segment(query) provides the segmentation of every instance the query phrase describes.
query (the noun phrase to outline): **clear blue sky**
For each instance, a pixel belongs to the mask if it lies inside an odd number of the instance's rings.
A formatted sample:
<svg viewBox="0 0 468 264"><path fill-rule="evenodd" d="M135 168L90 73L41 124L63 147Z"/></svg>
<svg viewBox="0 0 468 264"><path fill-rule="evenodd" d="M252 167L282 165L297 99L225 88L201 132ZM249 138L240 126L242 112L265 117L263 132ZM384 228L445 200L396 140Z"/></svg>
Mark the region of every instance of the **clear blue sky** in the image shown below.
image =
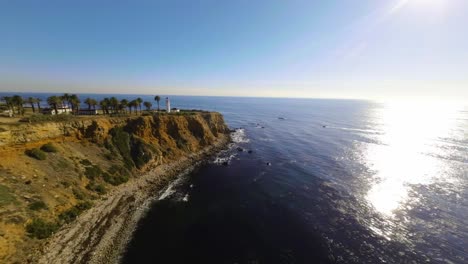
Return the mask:
<svg viewBox="0 0 468 264"><path fill-rule="evenodd" d="M421 96L451 98L468 97L468 0L346 0L308 1L283 0L181 1L95 1L0 0L0 91L27 91L166 94L359 98L406 97Z"/></svg>

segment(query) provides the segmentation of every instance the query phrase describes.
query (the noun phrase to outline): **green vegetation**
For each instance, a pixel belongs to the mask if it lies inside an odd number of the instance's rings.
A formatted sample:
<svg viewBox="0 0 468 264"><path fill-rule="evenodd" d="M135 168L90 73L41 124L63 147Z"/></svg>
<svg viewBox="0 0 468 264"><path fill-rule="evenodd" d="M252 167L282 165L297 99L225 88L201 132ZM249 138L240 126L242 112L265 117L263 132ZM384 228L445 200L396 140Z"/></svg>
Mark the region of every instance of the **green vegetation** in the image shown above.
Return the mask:
<svg viewBox="0 0 468 264"><path fill-rule="evenodd" d="M46 143L48 144L44 144L40 149L45 152L50 152L54 153L58 152L58 149L51 143Z"/></svg>
<svg viewBox="0 0 468 264"><path fill-rule="evenodd" d="M59 215L59 219L67 223L71 222L77 218L82 212L90 208L91 208L92 204L90 202L86 201L79 203L67 210L63 212Z"/></svg>
<svg viewBox="0 0 468 264"><path fill-rule="evenodd" d="M132 159L131 153L130 142L130 137L129 133L126 132L120 127L116 128L114 128L109 132L112 136L112 142L113 144L117 149L121 155L123 159L125 166L129 169L133 168L135 165Z"/></svg>
<svg viewBox="0 0 468 264"><path fill-rule="evenodd" d="M97 165L91 165L93 166L86 167L85 170L85 175L88 179L92 180L96 179L101 176L103 172L101 168Z"/></svg>
<svg viewBox="0 0 468 264"><path fill-rule="evenodd" d="M1 185L0 186L0 206L2 206L7 205L16 201L16 200L13 194L11 193L9 188L5 186Z"/></svg>
<svg viewBox="0 0 468 264"><path fill-rule="evenodd" d="M38 211L43 209L47 209L47 205L42 201L35 201L28 205L28 207L29 209L34 211Z"/></svg>
<svg viewBox="0 0 468 264"><path fill-rule="evenodd" d="M112 152L115 148L120 154L123 159L126 168L130 170L135 167L142 168L146 164L152 159L153 153L151 150L151 146L147 144L143 141L137 137L131 135L125 131L121 126L117 128L113 128L110 132L112 138L110 142L106 142L105 146Z"/></svg>
<svg viewBox="0 0 468 264"><path fill-rule="evenodd" d="M84 200L85 199L85 195L81 190L74 188L73 188L72 192L76 199L80 200Z"/></svg>
<svg viewBox="0 0 468 264"><path fill-rule="evenodd" d="M46 153L39 149L35 148L27 150L25 152L26 156L27 155L38 160L45 160L47 157Z"/></svg>
<svg viewBox="0 0 468 264"><path fill-rule="evenodd" d="M157 103L157 107L159 113L160 110L160 103L161 97L158 95L154 97L154 99Z"/></svg>
<svg viewBox="0 0 468 264"><path fill-rule="evenodd" d="M5 102L5 105L1 107L11 111L12 114L24 115L24 105L27 104L31 107L33 115L23 119L20 121L27 122L60 121L67 121L74 115L60 114L58 108L67 107L70 109L72 114L77 115L80 109L81 100L79 99L78 95L66 93L62 95L53 95L47 98L46 101L49 106L53 111L54 115L41 115L41 103L42 99L33 97L23 98L19 95L5 96L0 99ZM152 106L151 102L144 102L142 98L137 98L133 100L123 99L119 101L116 97L105 98L99 102L95 99L87 97L84 102L89 110L94 109L99 106L103 114L116 116L124 116L128 114L132 114L132 109L135 115L136 113L142 115L142 103L145 107L147 112L144 114L148 115L151 110ZM158 112L160 112L160 103L161 97L157 95L153 98L157 103ZM127 107L129 111L127 113Z"/></svg>
<svg viewBox="0 0 468 264"><path fill-rule="evenodd" d="M96 183L92 181L86 186L86 190L87 189L91 191L95 192L102 195L103 194L105 194L107 192L105 187L101 184L96 184Z"/></svg>
<svg viewBox="0 0 468 264"><path fill-rule="evenodd" d="M93 164L87 159L83 159L79 162L83 165L86 166L90 166Z"/></svg>
<svg viewBox="0 0 468 264"><path fill-rule="evenodd" d="M113 185L119 185L128 181L129 177L129 173L127 169L124 167L113 165L107 172L102 175L105 182L109 183Z"/></svg>
<svg viewBox="0 0 468 264"><path fill-rule="evenodd" d="M147 101L146 100L143 104L148 112L151 111L152 103Z"/></svg>
<svg viewBox="0 0 468 264"><path fill-rule="evenodd" d="M56 223L50 222L44 220L39 218L35 218L26 227L26 231L30 234L31 237L39 239L43 239L47 238L53 234L58 228L59 227Z"/></svg>
<svg viewBox="0 0 468 264"><path fill-rule="evenodd" d="M63 115L65 114L57 115L50 115L38 114L34 114L30 116L22 119L19 121L24 122L29 122L34 123L43 122L47 122L51 121L56 122L70 121L77 118L71 115Z"/></svg>
<svg viewBox="0 0 468 264"><path fill-rule="evenodd" d="M71 164L65 159L58 159L57 162L57 164L53 165L54 169L59 170L63 170L67 169L71 167Z"/></svg>

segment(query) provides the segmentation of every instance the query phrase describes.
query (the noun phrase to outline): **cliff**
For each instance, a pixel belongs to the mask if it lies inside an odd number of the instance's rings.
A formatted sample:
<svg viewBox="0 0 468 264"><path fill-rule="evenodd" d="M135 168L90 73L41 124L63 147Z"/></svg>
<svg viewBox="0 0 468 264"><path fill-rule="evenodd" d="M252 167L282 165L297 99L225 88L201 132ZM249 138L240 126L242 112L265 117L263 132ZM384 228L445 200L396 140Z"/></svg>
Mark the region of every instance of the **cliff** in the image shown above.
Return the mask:
<svg viewBox="0 0 468 264"><path fill-rule="evenodd" d="M58 122L0 124L0 263L53 262L58 263L83 262L103 263L116 260L141 213L137 208L142 208L157 189L165 185L170 179L225 145L229 131L220 113L189 113L174 115L139 116L127 118L98 117L76 118L68 121ZM41 260L38 256L46 254L46 258Z"/></svg>

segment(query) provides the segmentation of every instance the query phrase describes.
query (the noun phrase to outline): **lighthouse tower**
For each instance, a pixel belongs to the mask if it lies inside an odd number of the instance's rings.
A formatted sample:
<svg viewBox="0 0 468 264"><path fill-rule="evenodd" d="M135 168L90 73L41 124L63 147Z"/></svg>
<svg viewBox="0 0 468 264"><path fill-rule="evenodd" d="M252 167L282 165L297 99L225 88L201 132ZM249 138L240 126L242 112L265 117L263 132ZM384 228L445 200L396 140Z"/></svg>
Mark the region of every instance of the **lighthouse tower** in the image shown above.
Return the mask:
<svg viewBox="0 0 468 264"><path fill-rule="evenodd" d="M170 113L171 112L170 101L168 97L166 97L166 109L167 113Z"/></svg>

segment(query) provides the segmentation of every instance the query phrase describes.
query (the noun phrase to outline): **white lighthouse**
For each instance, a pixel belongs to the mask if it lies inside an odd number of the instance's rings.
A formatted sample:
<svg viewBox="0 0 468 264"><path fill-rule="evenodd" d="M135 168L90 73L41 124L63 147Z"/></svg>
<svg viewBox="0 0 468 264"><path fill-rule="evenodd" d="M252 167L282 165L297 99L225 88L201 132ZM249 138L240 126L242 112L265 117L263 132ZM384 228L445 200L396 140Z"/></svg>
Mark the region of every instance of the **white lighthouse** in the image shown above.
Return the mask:
<svg viewBox="0 0 468 264"><path fill-rule="evenodd" d="M167 113L170 113L171 112L170 101L168 97L166 97L166 109Z"/></svg>

